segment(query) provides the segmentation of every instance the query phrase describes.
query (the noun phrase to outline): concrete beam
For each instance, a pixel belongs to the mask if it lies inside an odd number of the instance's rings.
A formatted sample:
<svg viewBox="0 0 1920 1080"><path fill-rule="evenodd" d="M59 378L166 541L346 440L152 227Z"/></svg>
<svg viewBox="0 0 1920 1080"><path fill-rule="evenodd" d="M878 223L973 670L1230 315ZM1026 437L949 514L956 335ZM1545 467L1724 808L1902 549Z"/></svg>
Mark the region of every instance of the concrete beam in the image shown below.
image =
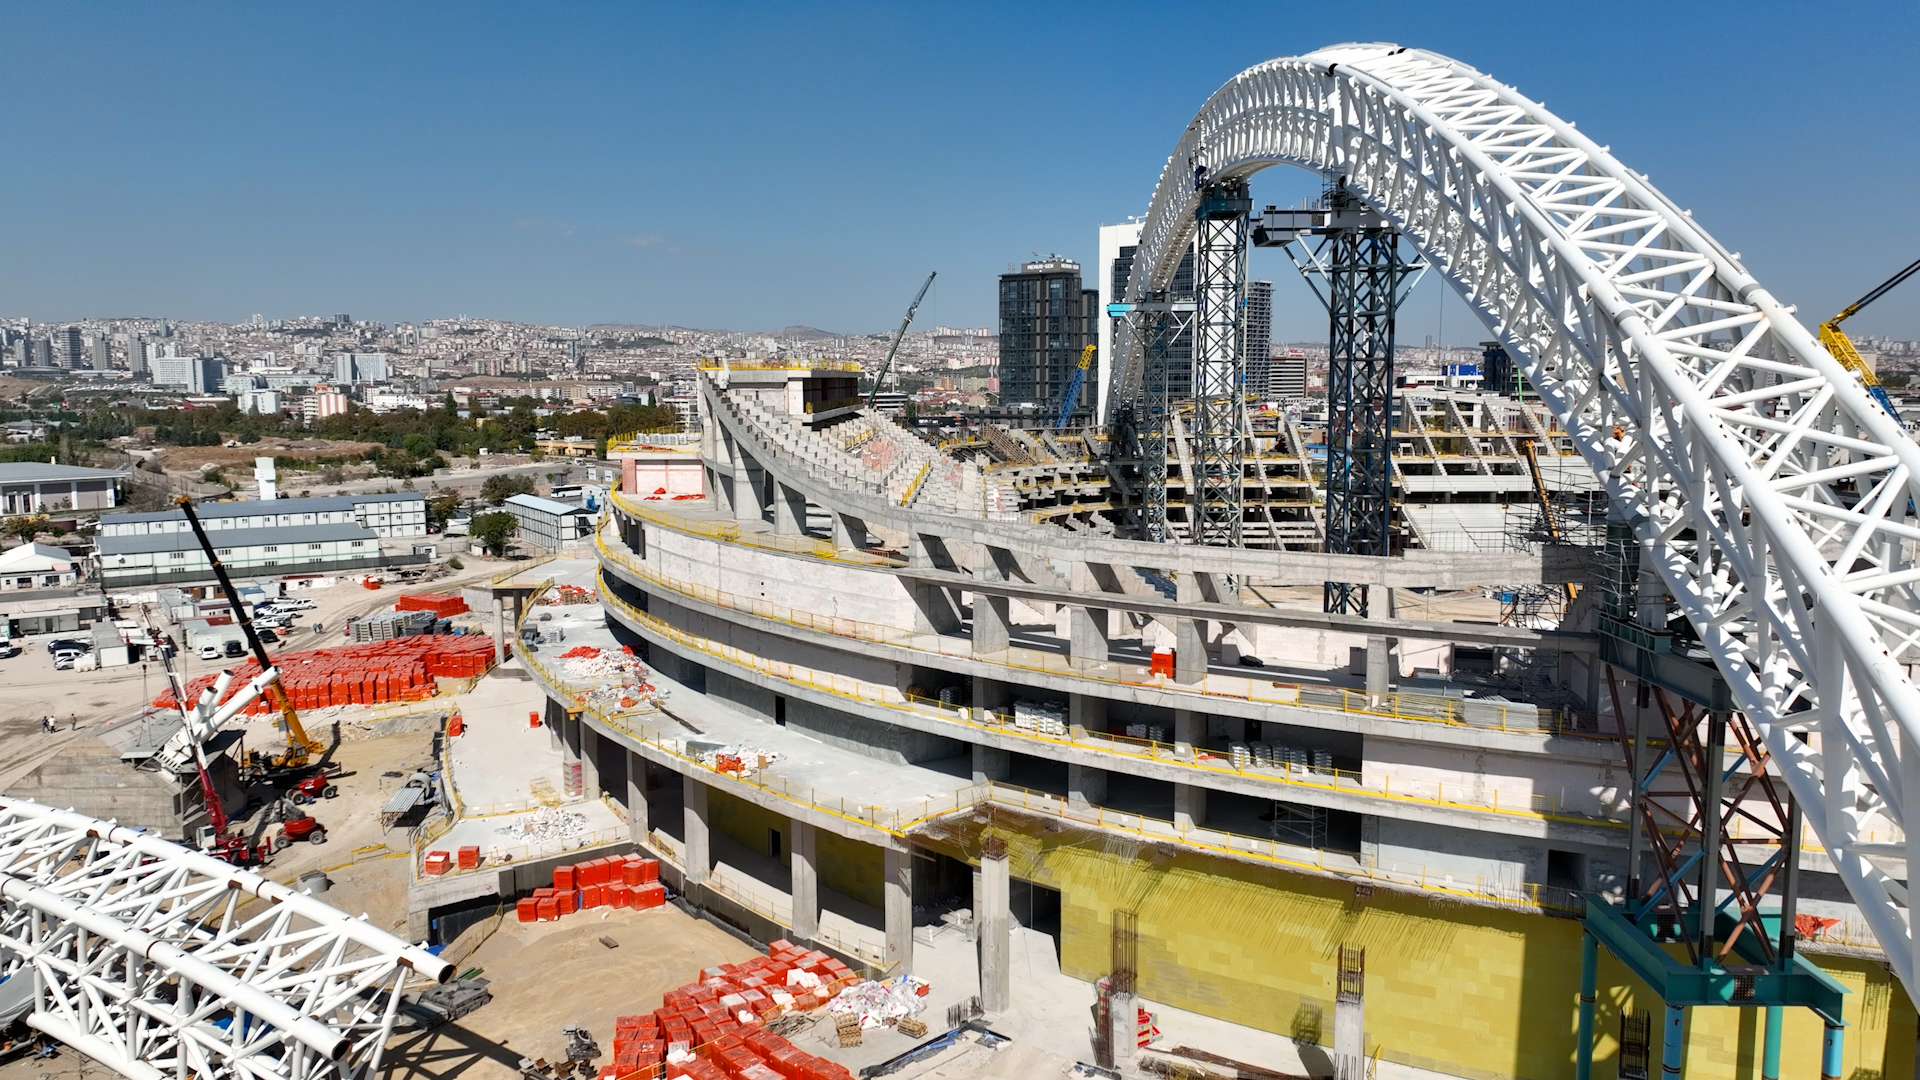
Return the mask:
<svg viewBox="0 0 1920 1080"><path fill-rule="evenodd" d="M1020 582L989 579L911 566L885 571L904 578L1052 604L1102 606L1172 621L1185 617L1254 625L1270 625L1362 635L1385 633L1395 637L1516 648L1540 648L1583 654L1598 653L1597 635L1589 633L1532 630L1521 627L1398 619L1364 619L1356 616L1250 605L1230 605L1201 600L1167 600L1157 595L1102 593L1044 588Z"/></svg>
<svg viewBox="0 0 1920 1080"><path fill-rule="evenodd" d="M912 856L908 849L886 846L884 850L884 881L885 953L883 965L890 973L905 973L913 970L912 875Z"/></svg>
<svg viewBox="0 0 1920 1080"><path fill-rule="evenodd" d="M813 824L797 819L789 819L790 825L791 887L793 932L799 938L810 941L819 934L820 912L816 858L816 832Z"/></svg>
<svg viewBox="0 0 1920 1080"><path fill-rule="evenodd" d="M978 962L982 1010L989 1017L999 1016L1011 1007L1011 963L1010 863L1002 849L998 854L984 854L980 863L977 909L975 919L979 955Z"/></svg>
<svg viewBox="0 0 1920 1080"><path fill-rule="evenodd" d="M692 776L683 776L684 831L684 873L688 887L704 883L710 871L711 863L711 849L709 825L708 786Z"/></svg>

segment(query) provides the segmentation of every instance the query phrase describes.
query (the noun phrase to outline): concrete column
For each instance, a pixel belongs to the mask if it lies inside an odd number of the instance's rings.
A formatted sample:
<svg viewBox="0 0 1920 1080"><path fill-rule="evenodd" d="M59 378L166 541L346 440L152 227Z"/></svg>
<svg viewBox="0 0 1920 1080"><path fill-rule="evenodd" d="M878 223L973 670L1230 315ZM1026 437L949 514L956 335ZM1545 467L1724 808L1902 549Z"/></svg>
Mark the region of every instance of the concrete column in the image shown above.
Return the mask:
<svg viewBox="0 0 1920 1080"><path fill-rule="evenodd" d="M807 517L806 501L803 495L789 487L776 481L773 486L774 490L773 508L776 535L785 536L800 536L804 534Z"/></svg>
<svg viewBox="0 0 1920 1080"><path fill-rule="evenodd" d="M833 530L832 542L837 550L852 550L865 547L872 541L863 521L852 516L836 512L829 512Z"/></svg>
<svg viewBox="0 0 1920 1080"><path fill-rule="evenodd" d="M650 821L649 808L646 797L647 760L637 752L627 751L627 794L630 837L635 843L644 845L650 843Z"/></svg>
<svg viewBox="0 0 1920 1080"><path fill-rule="evenodd" d="M731 495L732 484L730 477L723 479L718 469L709 466L705 471L706 477L705 493L722 515L733 516L733 501Z"/></svg>
<svg viewBox="0 0 1920 1080"><path fill-rule="evenodd" d="M1105 608L1073 607L1069 613L1069 641L1070 657L1076 669L1084 670L1107 664L1110 647L1110 610Z"/></svg>
<svg viewBox="0 0 1920 1080"><path fill-rule="evenodd" d="M1134 1075L1131 1065L1138 1037L1137 998L1132 991L1115 990L1109 994L1109 1051L1112 1067L1124 1076Z"/></svg>
<svg viewBox="0 0 1920 1080"><path fill-rule="evenodd" d="M1367 640L1366 667L1366 689L1369 705L1377 707L1384 704L1391 691L1390 651L1388 637L1372 634Z"/></svg>
<svg viewBox="0 0 1920 1080"><path fill-rule="evenodd" d="M684 778L684 874L688 889L705 881L710 869L710 850L708 799L708 787L691 776Z"/></svg>
<svg viewBox="0 0 1920 1080"><path fill-rule="evenodd" d="M1071 804L1090 806L1097 806L1105 802L1107 785L1107 772L1101 769L1068 763L1068 797Z"/></svg>
<svg viewBox="0 0 1920 1080"><path fill-rule="evenodd" d="M1069 696L1069 716L1070 730L1075 738L1083 736L1089 731L1105 732L1107 725L1108 703L1106 698L1074 693Z"/></svg>
<svg viewBox="0 0 1920 1080"><path fill-rule="evenodd" d="M1011 1006L1010 977L1011 933L1010 890L1010 865L1003 846L998 852L983 854L980 865L975 922L977 934L979 978L982 1010L990 1017L1006 1012Z"/></svg>
<svg viewBox="0 0 1920 1080"><path fill-rule="evenodd" d="M913 969L912 880L912 859L910 851L889 846L884 849L884 899L886 952L883 966L893 974L909 972Z"/></svg>
<svg viewBox="0 0 1920 1080"><path fill-rule="evenodd" d="M604 790L600 782L598 763L599 736L584 723L584 714L576 714L571 718L579 739L579 756L583 766L583 794L586 799L598 799Z"/></svg>
<svg viewBox="0 0 1920 1080"><path fill-rule="evenodd" d="M493 597L494 609L494 648L496 665L504 663L506 656L507 630L504 599L497 594Z"/></svg>
<svg viewBox="0 0 1920 1080"><path fill-rule="evenodd" d="M742 454L739 459L741 463L734 471L733 507L735 520L743 522L758 522L763 520L764 506L762 488L765 481L765 473L756 462Z"/></svg>
<svg viewBox="0 0 1920 1080"><path fill-rule="evenodd" d="M1007 597L987 595L976 591L973 595L973 624L972 653L977 656L1002 655L1009 646L1011 626L1009 601ZM999 564L994 549L982 546L975 568L976 579L985 582L1001 582L1006 580L1006 574Z"/></svg>
<svg viewBox="0 0 1920 1080"><path fill-rule="evenodd" d="M1009 708L1011 699L1010 687L1004 681L978 676L972 678L972 706L975 710L994 711L1004 711Z"/></svg>
<svg viewBox="0 0 1920 1080"><path fill-rule="evenodd" d="M1180 618L1175 620L1175 682L1192 683L1201 681L1206 676L1208 661L1206 646L1207 620ZM1202 602L1205 598L1201 590L1201 583L1193 573L1182 571L1176 573L1176 599L1184 603Z"/></svg>
<svg viewBox="0 0 1920 1080"><path fill-rule="evenodd" d="M1193 785L1174 784L1174 820L1177 828L1192 829L1204 827L1206 819L1207 789Z"/></svg>
<svg viewBox="0 0 1920 1080"><path fill-rule="evenodd" d="M803 940L811 940L818 936L820 911L816 859L816 839L815 828L812 824L796 819L790 819L789 844L791 859L792 929L795 936Z"/></svg>
<svg viewBox="0 0 1920 1080"><path fill-rule="evenodd" d="M976 743L972 745L972 772L973 782L977 784L989 781L1006 781L1010 773L1010 751Z"/></svg>
<svg viewBox="0 0 1920 1080"><path fill-rule="evenodd" d="M564 726L565 722L565 712L555 700L545 698L542 722L547 731L551 750L561 751L564 757L566 746Z"/></svg>
<svg viewBox="0 0 1920 1080"><path fill-rule="evenodd" d="M1173 709L1175 752L1183 756L1192 756L1196 746L1205 744L1207 714L1185 709Z"/></svg>

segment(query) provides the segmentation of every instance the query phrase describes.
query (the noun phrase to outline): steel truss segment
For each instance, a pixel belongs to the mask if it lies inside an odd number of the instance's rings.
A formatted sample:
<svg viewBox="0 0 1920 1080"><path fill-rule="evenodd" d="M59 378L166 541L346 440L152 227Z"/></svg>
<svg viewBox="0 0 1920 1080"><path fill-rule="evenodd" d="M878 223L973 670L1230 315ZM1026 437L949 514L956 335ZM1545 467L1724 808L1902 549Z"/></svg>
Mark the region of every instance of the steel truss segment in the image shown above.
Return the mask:
<svg viewBox="0 0 1920 1080"><path fill-rule="evenodd" d="M1166 286L1194 229L1195 169L1217 183L1285 163L1344 179L1350 188L1412 241L1495 332L1607 487L1728 681L1736 706L1756 723L1771 756L1909 993L1920 992L1904 888L1873 860L1885 849L1864 847L1863 823L1877 817L1899 831L1911 866L1920 860L1903 812L1907 787L1920 799L1920 754L1901 755L1901 745L1920 745L1920 697L1902 667L1920 660L1920 595L1912 578L1916 500L1920 500L1920 450L1818 341L1725 250L1645 179L1540 105L1466 65L1427 51L1366 43L1265 62L1234 77L1205 104L1171 155L1145 219L1126 298ZM1116 400L1141 379L1137 363L1115 364ZM1739 609L1745 619L1716 621L1716 613ZM1805 745L1789 729L1812 733Z"/></svg>
<svg viewBox="0 0 1920 1080"><path fill-rule="evenodd" d="M1196 544L1240 547L1243 530L1242 494L1246 437L1244 403L1244 326L1250 201L1244 181L1205 187L1196 214L1196 331L1193 364L1194 421L1192 427L1195 476L1188 478L1191 539Z"/></svg>
<svg viewBox="0 0 1920 1080"><path fill-rule="evenodd" d="M402 991L412 977L444 982L452 967L431 954L285 886L137 830L24 801L0 798L0 974L33 988L26 1023L137 1080L181 1076L346 1080L377 1075Z"/></svg>

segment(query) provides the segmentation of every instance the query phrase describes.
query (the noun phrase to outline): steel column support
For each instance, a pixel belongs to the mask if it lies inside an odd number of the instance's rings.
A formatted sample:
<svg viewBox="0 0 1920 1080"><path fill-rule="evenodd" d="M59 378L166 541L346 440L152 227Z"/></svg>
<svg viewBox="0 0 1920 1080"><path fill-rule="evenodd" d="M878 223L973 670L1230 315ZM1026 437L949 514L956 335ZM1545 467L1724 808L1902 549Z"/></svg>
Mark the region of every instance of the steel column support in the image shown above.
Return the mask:
<svg viewBox="0 0 1920 1080"><path fill-rule="evenodd" d="M1779 1080L1781 1041L1781 1035L1784 1022L1784 1009L1778 1005L1767 1007L1764 1012L1765 1024L1761 1072L1761 1080Z"/></svg>
<svg viewBox="0 0 1920 1080"><path fill-rule="evenodd" d="M1577 1019L1575 1080L1590 1080L1592 1063L1594 1011L1597 988L1598 942L1592 933L1583 933L1581 955L1581 980Z"/></svg>
<svg viewBox="0 0 1920 1080"><path fill-rule="evenodd" d="M1196 328L1192 381L1194 397L1193 434L1195 476L1188 478L1190 537L1194 544L1240 547L1243 527L1242 494L1244 471L1244 326L1246 292L1248 215L1252 206L1244 180L1206 186L1195 213L1197 232L1196 281Z"/></svg>
<svg viewBox="0 0 1920 1080"><path fill-rule="evenodd" d="M1326 483L1326 549L1327 553L1390 556L1392 511L1391 472L1395 315L1403 282L1415 268L1400 257L1398 232L1390 227L1365 225L1331 228L1317 261L1327 277L1325 298L1329 316L1329 400ZM1368 587L1328 581L1324 594L1324 611L1367 615ZM1326 197L1336 223L1361 205L1344 187L1335 186Z"/></svg>
<svg viewBox="0 0 1920 1080"><path fill-rule="evenodd" d="M1156 543L1166 543L1170 538L1167 520L1167 497L1168 441L1171 422L1168 380L1168 355L1175 332L1170 314L1163 311L1148 313L1145 339L1147 376L1138 417L1138 435L1145 492L1145 512L1141 538Z"/></svg>
<svg viewBox="0 0 1920 1080"><path fill-rule="evenodd" d="M1685 1007L1669 1004L1665 1008L1664 1025L1662 1043L1662 1080L1680 1080L1685 1050L1684 1037Z"/></svg>

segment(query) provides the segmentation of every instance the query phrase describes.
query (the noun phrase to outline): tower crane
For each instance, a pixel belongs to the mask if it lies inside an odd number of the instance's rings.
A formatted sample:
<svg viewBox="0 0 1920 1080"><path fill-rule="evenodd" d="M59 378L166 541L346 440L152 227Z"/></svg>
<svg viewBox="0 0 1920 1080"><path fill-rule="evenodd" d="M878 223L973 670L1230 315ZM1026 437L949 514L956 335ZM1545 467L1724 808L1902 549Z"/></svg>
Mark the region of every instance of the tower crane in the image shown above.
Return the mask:
<svg viewBox="0 0 1920 1080"><path fill-rule="evenodd" d="M1885 411L1897 420L1902 418L1875 374L1870 370L1850 340L1840 328L1840 324L1920 270L1920 260L1916 260L1836 315L1820 325L1819 340L1835 360L1855 374Z"/></svg>
<svg viewBox="0 0 1920 1080"><path fill-rule="evenodd" d="M315 756L324 754L326 748L306 733L289 698L279 683L277 671L255 629L250 616L195 511L189 497L181 496L176 500L206 557L265 678L262 690L279 709L287 735L287 748L279 755L255 755L249 763L252 770L270 779L306 769Z"/></svg>
<svg viewBox="0 0 1920 1080"><path fill-rule="evenodd" d="M1097 350L1097 345L1090 343L1084 347L1075 372L1064 392L1055 423L1055 430L1063 430L1069 422L1077 402L1078 395L1084 382L1088 375L1091 362Z"/></svg>
<svg viewBox="0 0 1920 1080"><path fill-rule="evenodd" d="M902 322L897 330L885 359L874 380L867 404L869 408L873 408L885 376L901 343L908 328L937 274L937 271L930 273L913 300L906 312Z"/></svg>

